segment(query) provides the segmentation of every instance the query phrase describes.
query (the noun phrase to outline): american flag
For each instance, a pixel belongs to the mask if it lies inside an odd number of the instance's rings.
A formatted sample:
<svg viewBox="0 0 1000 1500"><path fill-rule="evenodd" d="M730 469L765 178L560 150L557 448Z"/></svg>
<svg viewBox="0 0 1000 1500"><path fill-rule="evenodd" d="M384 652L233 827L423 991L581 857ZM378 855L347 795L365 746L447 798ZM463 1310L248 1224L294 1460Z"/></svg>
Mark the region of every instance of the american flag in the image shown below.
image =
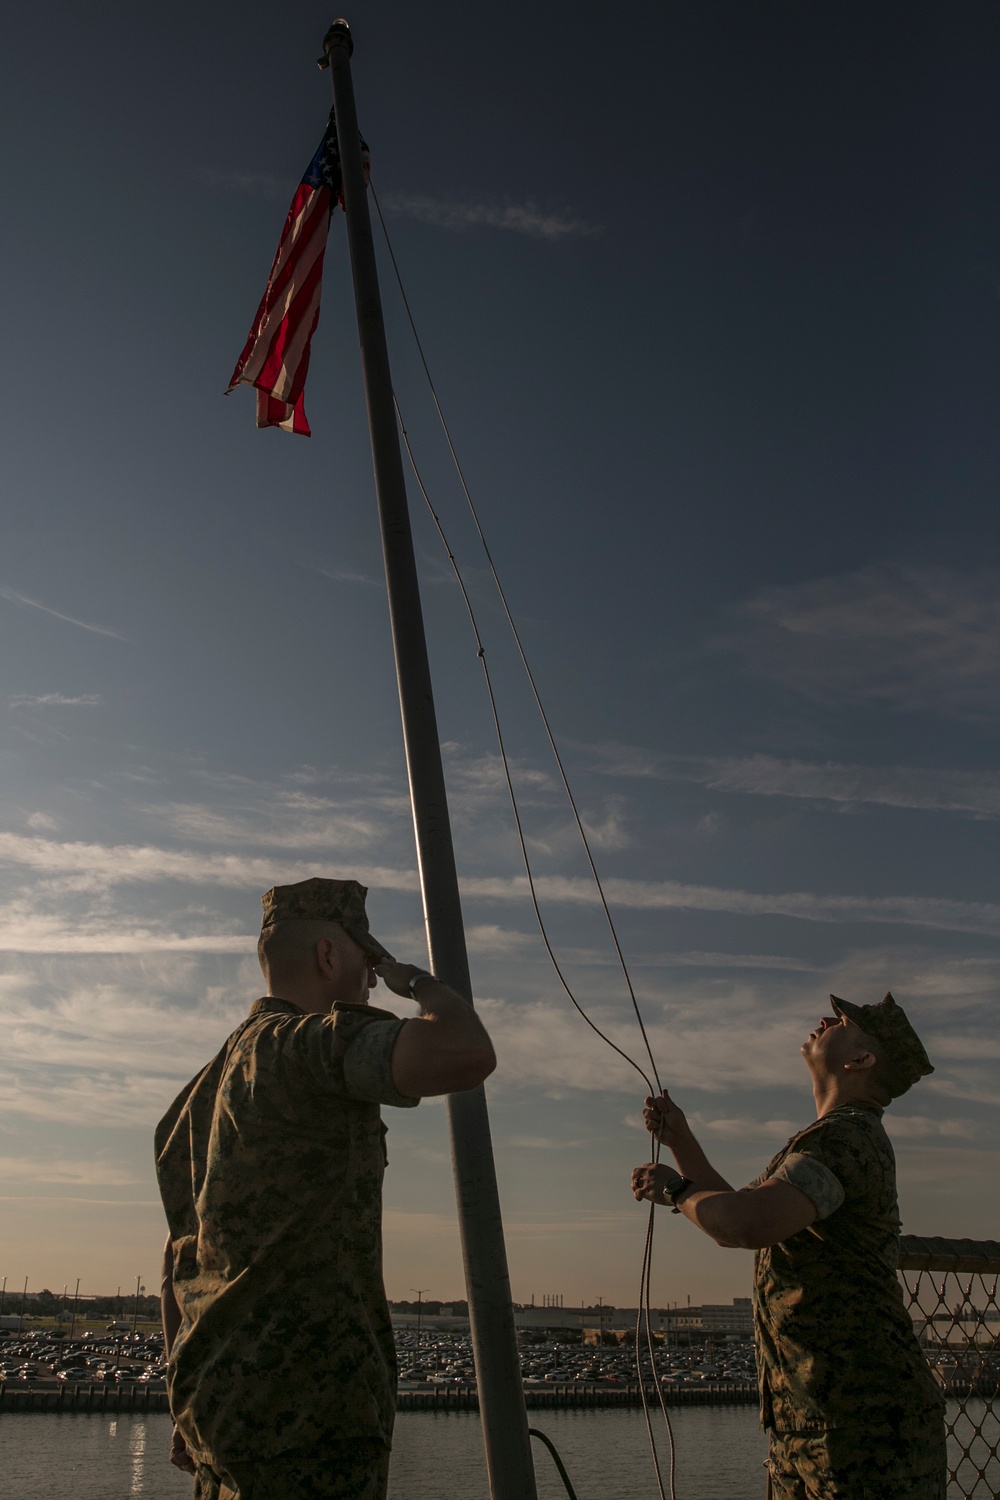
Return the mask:
<svg viewBox="0 0 1000 1500"><path fill-rule="evenodd" d="M342 203L341 166L333 111L326 132L293 197L270 272L268 284L243 351L234 372L227 393L243 382L257 388L256 427L276 426L288 432L309 436L311 431L304 411L304 386L309 364L311 339L319 320L323 262L332 212L338 201ZM361 141L367 174L367 146Z"/></svg>

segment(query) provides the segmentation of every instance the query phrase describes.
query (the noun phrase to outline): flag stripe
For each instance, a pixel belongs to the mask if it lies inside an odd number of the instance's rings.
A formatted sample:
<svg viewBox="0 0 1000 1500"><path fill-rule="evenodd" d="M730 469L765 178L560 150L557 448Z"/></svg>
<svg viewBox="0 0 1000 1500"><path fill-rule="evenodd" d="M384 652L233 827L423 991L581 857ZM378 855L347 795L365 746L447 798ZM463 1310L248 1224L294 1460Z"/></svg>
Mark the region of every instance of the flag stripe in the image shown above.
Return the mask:
<svg viewBox="0 0 1000 1500"><path fill-rule="evenodd" d="M261 322L254 350L246 365L241 378L255 384L259 379L266 389L274 390L273 380L284 364L283 351L293 342L297 330L315 302L318 311L327 229L325 222L321 228L302 249L302 256L296 263L295 277L287 282L282 294L273 307L269 308ZM283 399L288 399L287 393L274 391Z"/></svg>
<svg viewBox="0 0 1000 1500"><path fill-rule="evenodd" d="M294 194L281 235L266 288L249 335L229 385L229 391L244 383L257 388L256 417L258 427L275 426L298 435L310 435L304 408L303 392L310 359L311 340L319 321L323 265L333 207L341 198L340 159L332 113L324 138ZM361 142L366 160L368 150Z"/></svg>

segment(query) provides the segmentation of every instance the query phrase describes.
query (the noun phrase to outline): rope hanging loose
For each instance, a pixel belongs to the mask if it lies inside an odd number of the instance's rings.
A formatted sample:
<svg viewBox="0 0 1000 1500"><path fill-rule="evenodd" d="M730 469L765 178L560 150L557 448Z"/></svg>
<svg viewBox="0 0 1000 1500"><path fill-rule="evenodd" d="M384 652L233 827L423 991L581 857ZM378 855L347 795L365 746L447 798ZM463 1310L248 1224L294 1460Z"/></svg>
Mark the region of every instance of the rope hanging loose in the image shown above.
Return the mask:
<svg viewBox="0 0 1000 1500"><path fill-rule="evenodd" d="M477 618L460 568L419 471L396 394L393 398L400 431L414 478L443 545L465 603L483 673L532 908L548 958L569 1001L593 1032L640 1075L650 1095L663 1092L653 1051L618 934L570 781L487 541L444 414L418 332L374 185L368 182L406 314L442 430L510 630L528 682L581 840L646 1052L653 1082L639 1063L607 1036L585 1011L568 982L551 943L541 909L506 748L499 711ZM669 1443L669 1500L676 1500L675 1481L676 1456L674 1436L656 1360L651 1318L651 1274L655 1205L650 1203L640 1278L639 1303L634 1342L637 1379L660 1500L668 1500L656 1445L642 1366L643 1335ZM576 1498L565 1470L552 1442L537 1429L529 1429L551 1452L571 1500ZM659 1160L659 1142L655 1141L654 1160Z"/></svg>

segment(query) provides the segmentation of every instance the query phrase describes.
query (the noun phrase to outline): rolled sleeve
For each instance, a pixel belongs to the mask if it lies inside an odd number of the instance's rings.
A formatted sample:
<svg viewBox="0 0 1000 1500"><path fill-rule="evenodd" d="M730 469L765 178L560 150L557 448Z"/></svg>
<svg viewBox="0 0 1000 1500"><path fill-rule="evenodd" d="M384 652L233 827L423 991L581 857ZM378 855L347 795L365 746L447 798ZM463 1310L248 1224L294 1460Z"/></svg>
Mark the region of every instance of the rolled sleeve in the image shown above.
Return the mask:
<svg viewBox="0 0 1000 1500"><path fill-rule="evenodd" d="M828 1168L812 1156L801 1153L792 1153L784 1159L773 1173L773 1177L785 1180L807 1196L816 1208L818 1218L822 1220L834 1213L845 1200L845 1191L838 1177Z"/></svg>
<svg viewBox="0 0 1000 1500"><path fill-rule="evenodd" d="M405 1020L397 1018L373 1021L361 1029L348 1045L343 1057L343 1075L347 1095L355 1099L407 1108L416 1106L420 1100L400 1093L392 1081L391 1063L392 1053L400 1030L406 1024Z"/></svg>

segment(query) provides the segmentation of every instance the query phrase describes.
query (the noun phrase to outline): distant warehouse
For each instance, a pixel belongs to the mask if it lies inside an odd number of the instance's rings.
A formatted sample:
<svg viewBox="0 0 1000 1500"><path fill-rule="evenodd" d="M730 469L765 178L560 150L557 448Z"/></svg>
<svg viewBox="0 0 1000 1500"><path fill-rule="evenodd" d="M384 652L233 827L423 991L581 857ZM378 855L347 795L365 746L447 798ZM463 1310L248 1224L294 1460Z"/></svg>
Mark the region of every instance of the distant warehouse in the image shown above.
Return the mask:
<svg viewBox="0 0 1000 1500"><path fill-rule="evenodd" d="M564 1306L557 1298L549 1298L543 1306L514 1304L515 1325L518 1331L549 1335L557 1341L561 1335L576 1334L590 1343L605 1334L621 1335L635 1330L638 1308L620 1308L606 1304L586 1306ZM752 1302L748 1296L727 1303L651 1309L650 1320L652 1332L665 1336L678 1335L700 1339L715 1336L750 1336L752 1332ZM415 1303L396 1303L391 1305L392 1323L398 1329L416 1329L419 1325L424 1332L461 1333L470 1328L466 1303L444 1304L425 1302L418 1313Z"/></svg>

